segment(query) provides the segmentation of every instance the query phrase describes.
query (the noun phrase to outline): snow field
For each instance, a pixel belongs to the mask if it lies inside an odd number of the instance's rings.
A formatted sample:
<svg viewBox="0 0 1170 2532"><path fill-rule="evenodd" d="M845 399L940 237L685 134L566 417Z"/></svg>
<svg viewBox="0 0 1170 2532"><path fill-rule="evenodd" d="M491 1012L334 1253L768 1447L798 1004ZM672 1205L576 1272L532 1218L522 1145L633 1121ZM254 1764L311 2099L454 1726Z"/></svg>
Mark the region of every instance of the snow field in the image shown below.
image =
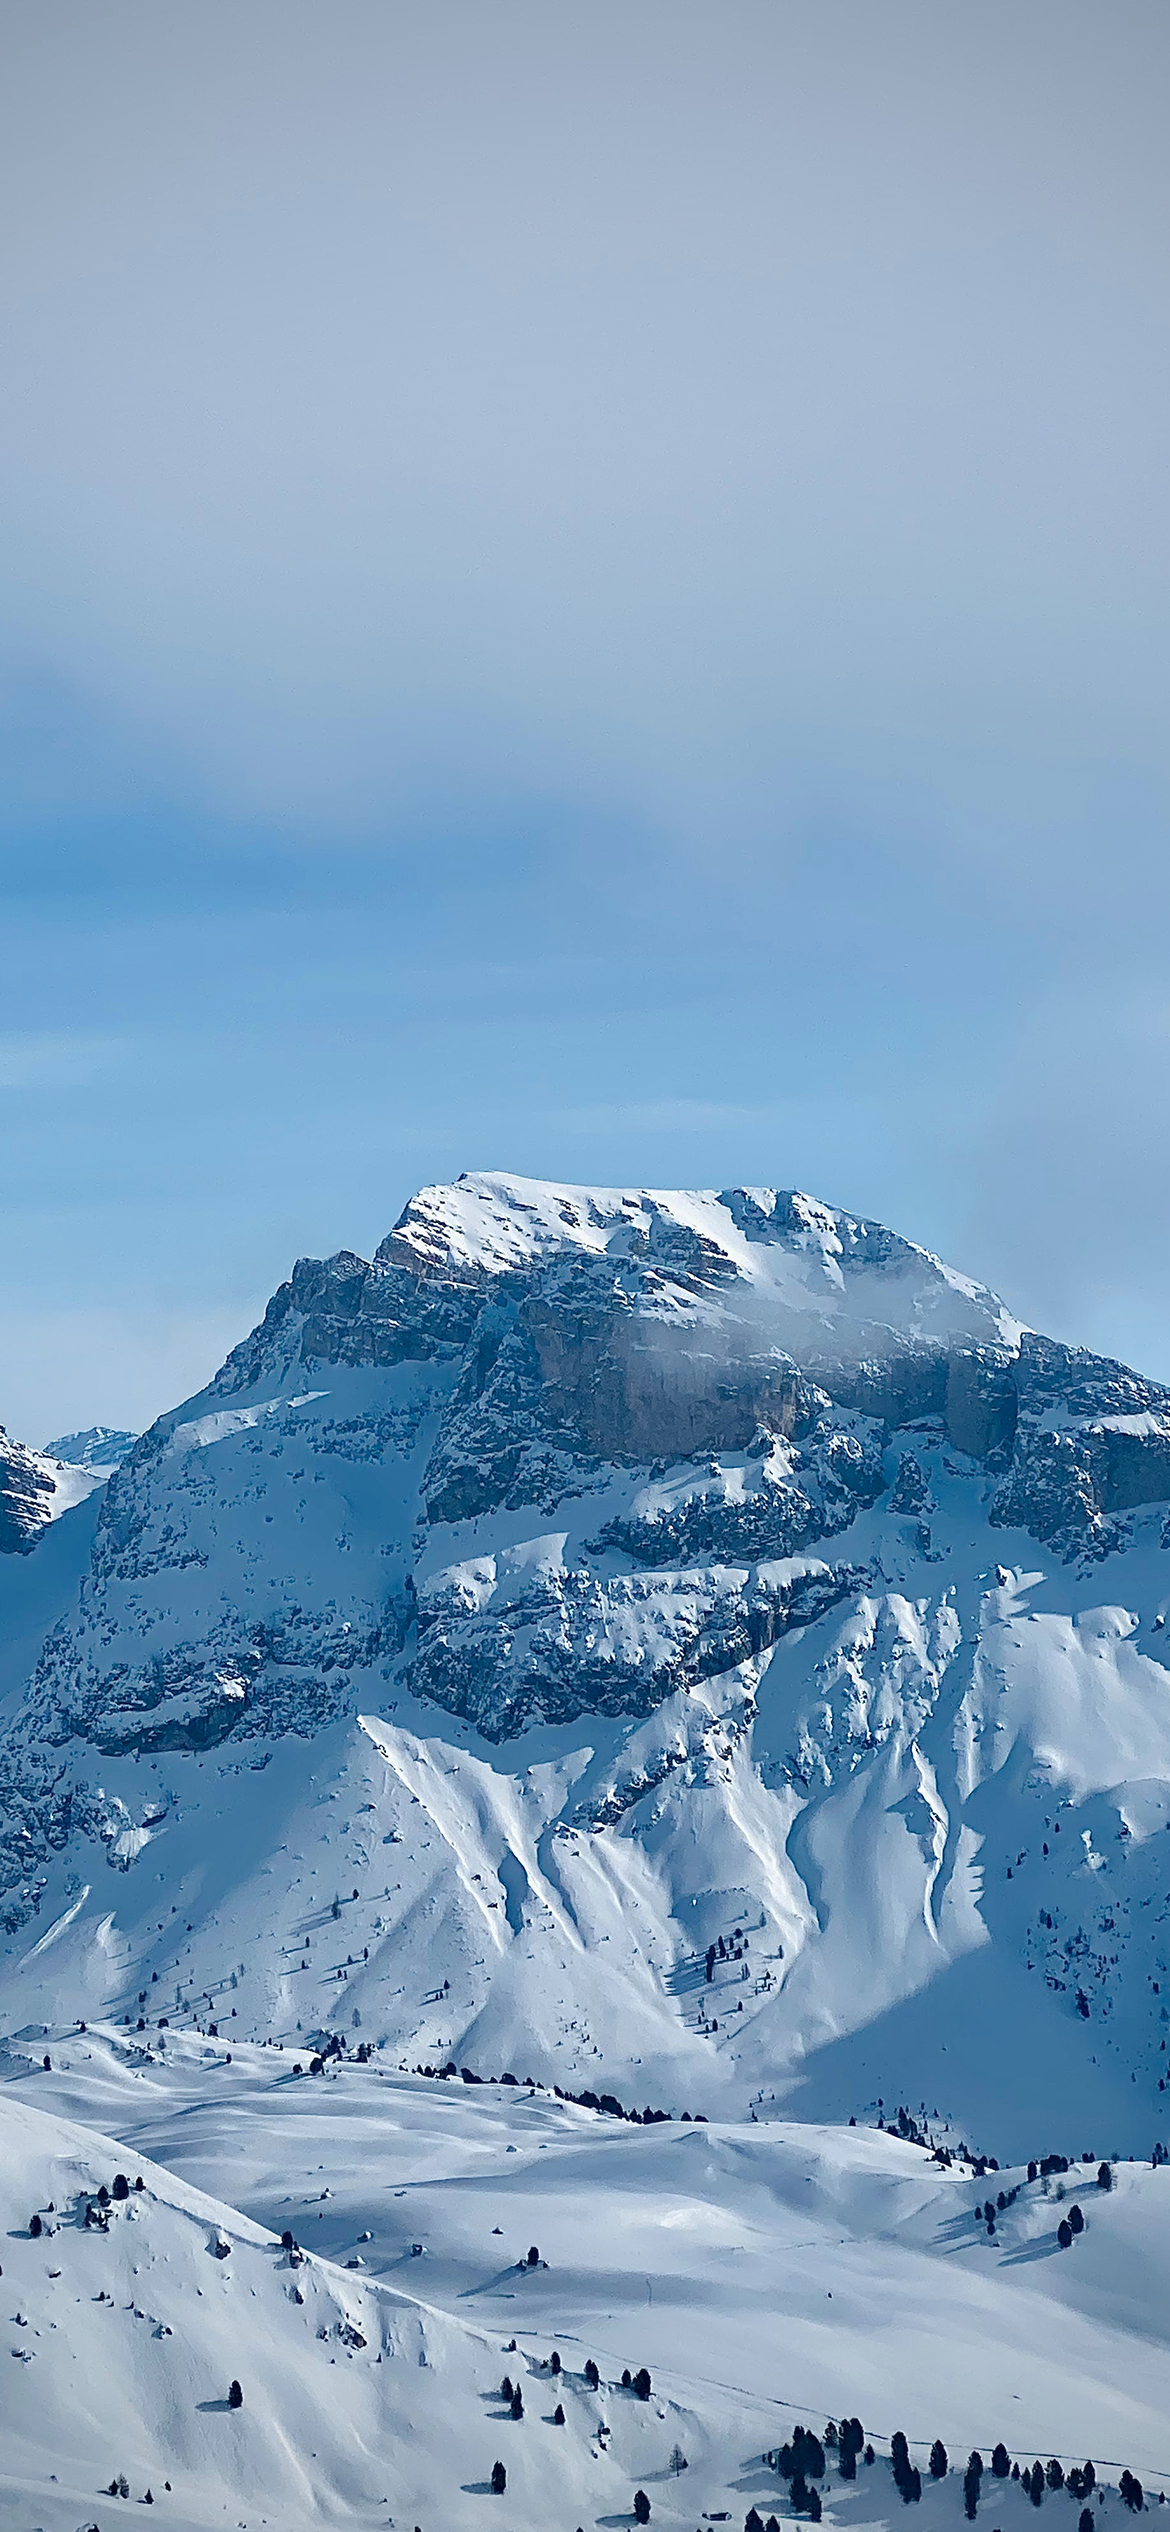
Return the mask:
<svg viewBox="0 0 1170 2532"><path fill-rule="evenodd" d="M140 2161L152 2193L140 2220L113 2217L108 2240L64 2226L49 2244L8 2243L30 2274L14 2287L34 2328L55 2315L44 2274L68 2259L76 2296L57 2358L53 2442L79 2472L97 2443L111 2470L169 2476L196 2524L221 2520L228 2486L237 2517L289 2521L387 2521L465 2525L485 2520L473 2453L508 2467L507 2522L580 2525L627 2520L633 2485L645 2484L658 2522L692 2526L704 2509L786 2514L780 2481L759 2459L803 2424L856 2413L881 2449L900 2425L922 2470L935 2435L958 2463L1002 2438L1016 2459L1094 2460L1102 2479L1132 2467L1153 2497L1170 2465L1170 2171L1123 2165L1106 2195L1090 2170L1030 2185L1020 2170L976 2179L874 2129L669 2124L643 2131L548 2099L343 2067L335 2076L294 2078L281 2051L246 2048L210 2065L195 2042L173 2043L168 2066L136 2064L111 2033L56 2045L52 2072L10 2070L1 2104L11 2231L26 2225L35 2193L58 2198ZM884 2460L850 2492L835 2483L827 2513L848 2526L901 2519ZM996 2532L1024 2523L1020 2491L991 2482L979 2516ZM975 2204L1020 2184L991 2247L972 2221ZM75 2363L108 2367L112 2347L121 2389L78 2400ZM506 2370L524 2386L525 2421L504 2420L489 2395ZM922 2499L932 2524L960 2519L955 2478ZM1057 2250L1055 2224L1075 2198L1087 2225L1071 2253ZM236 2374L246 2387L243 2413L201 2410ZM654 2382L645 2405L613 2387L643 2364ZM277 2245L287 2227L311 2256L289 2273ZM593 2402L582 2382L591 2355L607 2389ZM336 2342L347 2320L367 2337L366 2351ZM98 2148L80 2112L123 2140ZM225 2263L207 2248L220 2226L234 2243ZM39 2435L11 2462L29 2479ZM675 2481L667 2464L677 2443L691 2467ZM538 2371L557 2347L569 2379ZM533 2243L547 2266L518 2268ZM567 2428L546 2424L563 2395Z"/></svg>

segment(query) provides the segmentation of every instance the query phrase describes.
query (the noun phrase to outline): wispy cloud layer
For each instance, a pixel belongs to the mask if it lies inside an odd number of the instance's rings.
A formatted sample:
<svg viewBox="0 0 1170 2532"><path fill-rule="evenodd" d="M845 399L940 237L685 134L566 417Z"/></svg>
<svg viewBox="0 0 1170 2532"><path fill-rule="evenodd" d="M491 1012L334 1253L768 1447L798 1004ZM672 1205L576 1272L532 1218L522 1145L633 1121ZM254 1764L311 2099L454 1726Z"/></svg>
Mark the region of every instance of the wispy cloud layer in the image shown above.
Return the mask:
<svg viewBox="0 0 1170 2532"><path fill-rule="evenodd" d="M6 391L0 411L0 814L4 939L0 1415L29 1429L161 1407L157 1349L121 1399L72 1394L43 1415L20 1324L34 1285L46 1308L198 1313L250 1309L300 1249L375 1244L415 1179L485 1163L635 1181L800 1181L950 1251L1025 1309L1170 1368L1162 1279L1170 1194L1157 1119L1167 1080L1167 444L1165 11L1139 0L1108 13L1065 0L942 11L922 0L861 12L847 0L659 0L566 13L530 3L268 0L183 14L128 0L59 20L13 0L0 121Z"/></svg>

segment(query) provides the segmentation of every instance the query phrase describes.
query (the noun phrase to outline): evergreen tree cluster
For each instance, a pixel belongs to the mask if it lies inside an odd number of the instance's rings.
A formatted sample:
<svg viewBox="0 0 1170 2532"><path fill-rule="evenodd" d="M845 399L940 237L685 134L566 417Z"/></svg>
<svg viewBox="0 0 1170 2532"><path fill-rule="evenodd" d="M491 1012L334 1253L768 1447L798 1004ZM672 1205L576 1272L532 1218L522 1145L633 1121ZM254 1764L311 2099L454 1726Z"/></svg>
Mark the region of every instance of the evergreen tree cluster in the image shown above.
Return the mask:
<svg viewBox="0 0 1170 2532"><path fill-rule="evenodd" d="M609 2092L599 2094L587 2088L575 2093L554 2083L551 2087L536 2083L531 2076L521 2079L509 2070L495 2076L486 2076L450 2061L440 2066L419 2063L411 2070L416 2076L443 2081L455 2079L472 2086L496 2086L526 2090L533 2095L540 2092L562 2101L635 2124L649 2125L670 2122L675 2115L671 2111L650 2106L626 2108L617 2096ZM322 2072L324 2056L345 2054L343 2044L335 2035L321 2058L312 2060L309 2072ZM684 2123L707 2124L706 2114L683 2111L679 2116ZM370 2044L364 2042L354 2054L359 2062L366 2062L373 2053Z"/></svg>
<svg viewBox="0 0 1170 2532"><path fill-rule="evenodd" d="M860 2453L870 2465L874 2459L873 2445L865 2443L861 2422L855 2417L827 2423L823 2440L798 2424L789 2443L763 2454L764 2462L788 2481L791 2511L815 2521L821 2520L821 2502L816 2482L825 2476L825 2449L837 2449L841 2478L853 2481ZM1096 2522L1086 2503L1098 2484L1092 2460L1065 2470L1057 2457L1027 2465L1013 2464L1002 2439L992 2449L990 2469L996 2481L1016 2480L1033 2505L1040 2507L1046 2493L1066 2492L1084 2506L1077 2532L1096 2532ZM906 2435L899 2430L892 2436L890 2455L893 2478L905 2504L918 2503L922 2493L921 2473L911 2459ZM985 2468L982 2455L977 2450L970 2453L963 2474L964 2511L969 2522L976 2520ZM1118 2484L1122 2502L1132 2511L1141 2511L1145 2505L1142 2483L1129 2470L1123 2470ZM950 2466L946 2446L937 2438L930 2449L929 2472L935 2482L946 2479ZM745 2519L745 2532L780 2532L774 2516L765 2523L754 2506Z"/></svg>

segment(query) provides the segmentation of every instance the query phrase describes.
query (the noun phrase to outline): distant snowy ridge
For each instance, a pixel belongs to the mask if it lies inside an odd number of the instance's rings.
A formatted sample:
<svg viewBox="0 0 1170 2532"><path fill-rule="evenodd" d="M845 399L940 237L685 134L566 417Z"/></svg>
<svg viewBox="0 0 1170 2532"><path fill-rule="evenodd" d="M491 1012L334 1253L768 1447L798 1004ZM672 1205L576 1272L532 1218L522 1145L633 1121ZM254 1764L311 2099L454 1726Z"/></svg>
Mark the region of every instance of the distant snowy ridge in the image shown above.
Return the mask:
<svg viewBox="0 0 1170 2532"><path fill-rule="evenodd" d="M1117 1365L1023 1329L993 1294L892 1233L798 1194L581 1189L480 1176L416 1196L375 1257L302 1261L207 1389L160 1419L109 1477L80 1594L61 1595L36 1668L10 1709L0 1813L0 1995L14 2016L137 2011L144 1987L185 2013L234 1959L252 2032L288 2036L343 2016L413 2062L445 2057L726 2107L807 2082L826 2107L920 2077L966 2120L1022 2119L1025 2091L1083 2101L1142 2139L1166 2097L1161 1836L1170 1821L1166 1512L1170 1499L1170 1392ZM324 1911L347 1935L329 1969L299 1942ZM1001 2010L1016 2034L1006 2054L977 2041Z"/></svg>
<svg viewBox="0 0 1170 2532"><path fill-rule="evenodd" d="M0 1554L29 1554L50 1522L80 1503L106 1480L137 1437L99 1427L65 1437L39 1452L15 1441L0 1426Z"/></svg>
<svg viewBox="0 0 1170 2532"><path fill-rule="evenodd" d="M104 1477L129 1453L138 1437L134 1432L96 1425L60 1437L44 1445L44 1455L50 1459L81 1468L99 1470Z"/></svg>

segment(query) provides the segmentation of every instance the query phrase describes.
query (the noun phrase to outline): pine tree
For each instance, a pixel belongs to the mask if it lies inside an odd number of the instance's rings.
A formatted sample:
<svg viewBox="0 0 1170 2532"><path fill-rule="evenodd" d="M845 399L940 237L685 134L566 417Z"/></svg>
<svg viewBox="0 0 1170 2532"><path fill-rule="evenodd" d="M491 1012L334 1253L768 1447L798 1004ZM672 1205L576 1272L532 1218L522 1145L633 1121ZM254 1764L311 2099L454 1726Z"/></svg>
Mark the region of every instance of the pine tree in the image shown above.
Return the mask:
<svg viewBox="0 0 1170 2532"><path fill-rule="evenodd" d="M809 2489L808 2510L808 2519L814 2523L820 2523L822 2515L822 2503L818 2489L814 2485Z"/></svg>
<svg viewBox="0 0 1170 2532"><path fill-rule="evenodd" d="M1052 2491L1059 2491L1064 2485L1064 2473L1063 2468L1059 2460L1053 2456L1048 2462L1045 2475L1048 2489Z"/></svg>
<svg viewBox="0 0 1170 2532"><path fill-rule="evenodd" d="M644 2401L648 2401L651 2396L652 2385L650 2373L647 2368L641 2367L633 2378L633 2389L637 2397Z"/></svg>
<svg viewBox="0 0 1170 2532"><path fill-rule="evenodd" d="M1084 2216L1079 2204L1075 2203L1069 2208L1068 2220L1071 2232L1075 2235L1079 2235L1084 2229Z"/></svg>
<svg viewBox="0 0 1170 2532"><path fill-rule="evenodd" d="M644 2490L638 2489L635 2493L633 2504L633 2510L635 2522L640 2525L645 2525L649 2521L651 2509L649 2499Z"/></svg>
<svg viewBox="0 0 1170 2532"><path fill-rule="evenodd" d="M1058 2225L1057 2232L1057 2237L1059 2245L1063 2250L1072 2246L1073 2235L1068 2221L1062 2218Z"/></svg>
<svg viewBox="0 0 1170 2532"><path fill-rule="evenodd" d="M992 2473L998 2478L1007 2478L1010 2473L1010 2461L1005 2445L1000 2440L994 2447L991 2462Z"/></svg>
<svg viewBox="0 0 1170 2532"><path fill-rule="evenodd" d="M553 2421L554 2425L561 2426L565 2425L565 2414L563 2406L558 2403L553 2415Z"/></svg>
<svg viewBox="0 0 1170 2532"><path fill-rule="evenodd" d="M1098 2167L1097 2178L1097 2184L1100 2189L1107 2192L1112 2188L1112 2174L1111 2167L1108 2162L1102 2161Z"/></svg>
<svg viewBox="0 0 1170 2532"><path fill-rule="evenodd" d="M502 2461L497 2460L493 2465L491 2475L491 2489L493 2494L501 2495L505 2492L507 2481L506 2469Z"/></svg>
<svg viewBox="0 0 1170 2532"><path fill-rule="evenodd" d="M597 2366L594 2360L590 2358L585 2363L584 2372L585 2380L590 2390L597 2391L599 2387L599 2374Z"/></svg>
<svg viewBox="0 0 1170 2532"><path fill-rule="evenodd" d="M518 2421L522 2419L524 2414L522 2393L520 2386L516 2385L513 2390L510 2407L510 2415L513 2420Z"/></svg>
<svg viewBox="0 0 1170 2532"><path fill-rule="evenodd" d="M855 2417L841 2420L838 2439L840 2473L843 2479L852 2480L856 2478L856 2462L864 2443L864 2434L859 2420Z"/></svg>
<svg viewBox="0 0 1170 2532"><path fill-rule="evenodd" d="M931 2449L929 2466L932 2479L937 2481L946 2477L948 2470L948 2458L945 2445L937 2438Z"/></svg>
<svg viewBox="0 0 1170 2532"><path fill-rule="evenodd" d="M229 2404L232 2409L237 2409L243 2405L243 2393L238 2379L232 2379L229 2390Z"/></svg>
<svg viewBox="0 0 1170 2532"><path fill-rule="evenodd" d="M797 2428L797 2434L800 2465L809 2480L824 2477L826 2465L824 2448L820 2440L810 2431Z"/></svg>
<svg viewBox="0 0 1170 2532"><path fill-rule="evenodd" d="M756 2508L752 2506L745 2517L744 2532L764 2532L764 2526L763 2521Z"/></svg>

